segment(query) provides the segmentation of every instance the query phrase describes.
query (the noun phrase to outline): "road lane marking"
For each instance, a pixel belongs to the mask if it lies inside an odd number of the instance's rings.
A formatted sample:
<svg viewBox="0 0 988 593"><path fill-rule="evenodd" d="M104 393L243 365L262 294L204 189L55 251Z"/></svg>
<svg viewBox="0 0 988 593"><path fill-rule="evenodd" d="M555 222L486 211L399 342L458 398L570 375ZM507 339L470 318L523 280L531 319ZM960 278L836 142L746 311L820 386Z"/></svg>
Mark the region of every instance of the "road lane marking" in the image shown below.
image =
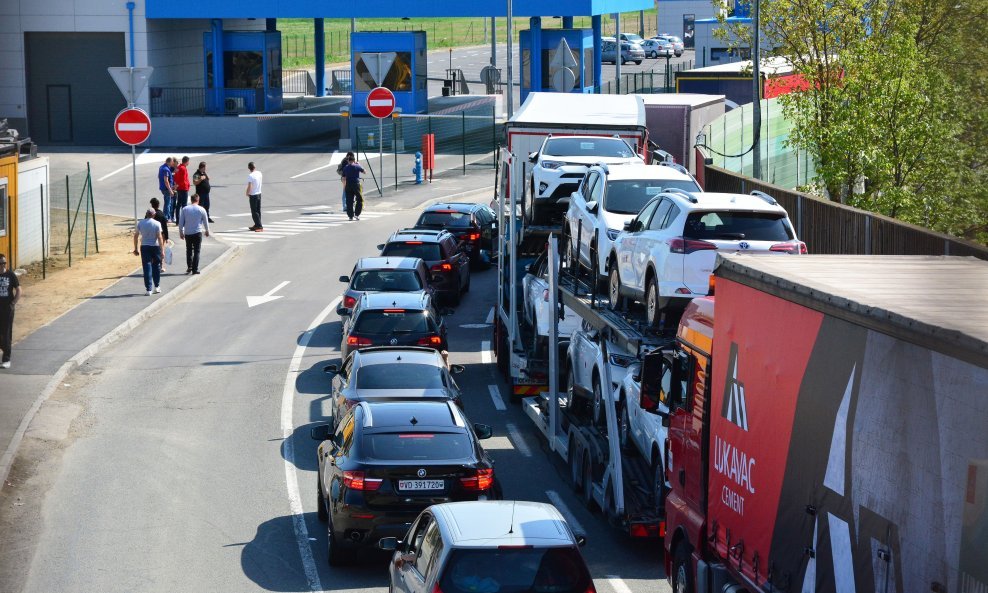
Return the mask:
<svg viewBox="0 0 988 593"><path fill-rule="evenodd" d="M329 163L301 173L295 175L290 177L290 179L294 179L328 168L336 164L337 157L339 153L338 151L334 151L332 155L328 159Z"/></svg>
<svg viewBox="0 0 988 593"><path fill-rule="evenodd" d="M495 408L500 411L505 411L506 407L504 402L502 398L496 385L488 385L489 391Z"/></svg>
<svg viewBox="0 0 988 593"><path fill-rule="evenodd" d="M492 358L490 348L491 344L490 341L482 341L481 348L482 364L489 364L492 362Z"/></svg>
<svg viewBox="0 0 988 593"><path fill-rule="evenodd" d="M97 179L97 182L100 182L127 169L129 169L133 164L128 164L119 168ZM142 155L147 153L151 150L148 148L141 153Z"/></svg>
<svg viewBox="0 0 988 593"><path fill-rule="evenodd" d="M582 526L563 501L561 496L555 491L549 490L544 492L550 501L564 517L574 533L585 534L587 533Z"/></svg>
<svg viewBox="0 0 988 593"><path fill-rule="evenodd" d="M632 590L627 585L621 578L617 576L610 575L604 577L611 586L614 589L615 593L632 593Z"/></svg>
<svg viewBox="0 0 988 593"><path fill-rule="evenodd" d="M485 323L489 325L493 324L494 318L495 310L492 306L487 316Z"/></svg>
<svg viewBox="0 0 988 593"><path fill-rule="evenodd" d="M516 449L525 457L531 457L532 453L530 448L518 428L514 423L508 423L507 428L510 438Z"/></svg>
<svg viewBox="0 0 988 593"><path fill-rule="evenodd" d="M296 210L290 209L282 209L278 210L272 210L266 211L263 213L267 215L270 214L277 214L294 212Z"/></svg>
<svg viewBox="0 0 988 593"><path fill-rule="evenodd" d="M334 312L342 297L337 297L322 311L315 318L300 339L290 362L283 389L281 423L284 439L283 443L286 483L294 530L305 574L311 591L323 591L317 568L310 544L308 530L305 522L294 458L294 445L292 439L294 430L293 415L293 403L296 391L295 387L297 376L304 356L305 350L315 331L330 314Z"/></svg>

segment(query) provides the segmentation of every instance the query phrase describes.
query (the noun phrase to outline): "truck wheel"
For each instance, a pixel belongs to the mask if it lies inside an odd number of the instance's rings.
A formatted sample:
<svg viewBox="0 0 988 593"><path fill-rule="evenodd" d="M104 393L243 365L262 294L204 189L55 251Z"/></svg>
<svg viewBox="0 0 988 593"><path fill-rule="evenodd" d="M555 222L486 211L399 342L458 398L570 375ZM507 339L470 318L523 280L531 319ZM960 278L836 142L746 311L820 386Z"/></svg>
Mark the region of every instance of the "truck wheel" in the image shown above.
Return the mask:
<svg viewBox="0 0 988 593"><path fill-rule="evenodd" d="M680 542L677 546L674 553L673 564L673 591L676 593L694 593L694 587L692 578L690 557L691 553L689 545L684 542Z"/></svg>
<svg viewBox="0 0 988 593"><path fill-rule="evenodd" d="M319 522L328 522L328 513L325 499L321 491L321 479L320 481L320 485L317 486L317 514Z"/></svg>
<svg viewBox="0 0 988 593"><path fill-rule="evenodd" d="M570 439L568 454L570 463L571 481L575 492L582 492L581 468L580 457L576 453L576 444L575 439Z"/></svg>
<svg viewBox="0 0 988 593"><path fill-rule="evenodd" d="M656 281L654 275L649 278L646 290L645 306L646 310L646 322L653 327L658 327L661 317L660 297Z"/></svg>
<svg viewBox="0 0 988 593"><path fill-rule="evenodd" d="M591 463L589 453L585 453L583 465L582 486L583 501L587 508L592 510L595 505L592 492L593 480L592 466Z"/></svg>
<svg viewBox="0 0 988 593"><path fill-rule="evenodd" d="M471 278L471 276L468 272L467 276L467 280L465 284L462 289L462 292L465 293L469 292L470 288Z"/></svg>
<svg viewBox="0 0 988 593"><path fill-rule="evenodd" d="M625 303L623 298L620 293L620 277L616 262L612 265L609 276L608 289L609 302L608 307L613 311L625 308Z"/></svg>

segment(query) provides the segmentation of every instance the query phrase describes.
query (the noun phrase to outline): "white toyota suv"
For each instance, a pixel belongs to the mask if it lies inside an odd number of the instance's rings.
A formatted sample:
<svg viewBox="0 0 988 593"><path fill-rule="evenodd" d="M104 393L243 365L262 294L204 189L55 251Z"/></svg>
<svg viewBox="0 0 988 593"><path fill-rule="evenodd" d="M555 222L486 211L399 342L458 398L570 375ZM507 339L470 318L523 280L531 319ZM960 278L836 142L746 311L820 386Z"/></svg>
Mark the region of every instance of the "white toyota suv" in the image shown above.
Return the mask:
<svg viewBox="0 0 988 593"><path fill-rule="evenodd" d="M624 299L644 301L648 323L659 325L662 313L668 308L683 309L692 298L708 294L710 277L718 253L785 254L806 254L806 244L799 240L784 208L772 197L761 192L746 194L668 191L650 200L615 239L607 257L608 293L611 309L622 308Z"/></svg>
<svg viewBox="0 0 988 593"><path fill-rule="evenodd" d="M583 178L589 165L604 163L611 165L634 163L643 164L643 160L626 140L613 136L550 136L546 138L538 151L528 155L533 166L529 181L529 194L532 198L527 212L530 221L540 224L549 222L565 210L565 200L560 204L559 199L568 198Z"/></svg>
<svg viewBox="0 0 988 593"><path fill-rule="evenodd" d="M666 189L677 189L694 192L702 191L695 180L683 166L666 162L650 165L626 165L618 167L609 167L605 165L590 167L580 185L571 196L563 225L564 236L568 238L564 247L572 265L578 262L572 257L577 254L580 266L590 270L596 275L598 285L602 287L606 284L606 263L611 250L611 243L626 223L632 219L650 200ZM596 261L591 261L592 251L596 251Z"/></svg>

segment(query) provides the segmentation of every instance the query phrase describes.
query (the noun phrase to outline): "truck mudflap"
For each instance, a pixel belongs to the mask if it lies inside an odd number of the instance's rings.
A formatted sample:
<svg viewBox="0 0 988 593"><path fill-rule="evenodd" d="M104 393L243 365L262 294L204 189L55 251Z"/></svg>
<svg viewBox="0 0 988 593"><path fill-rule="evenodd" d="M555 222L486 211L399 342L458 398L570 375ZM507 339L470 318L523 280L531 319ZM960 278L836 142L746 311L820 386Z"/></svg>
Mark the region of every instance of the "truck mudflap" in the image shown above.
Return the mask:
<svg viewBox="0 0 988 593"><path fill-rule="evenodd" d="M641 456L622 455L623 476L625 483L624 493L625 511L623 519L623 527L632 538L665 538L664 487L657 493L652 483L651 469Z"/></svg>

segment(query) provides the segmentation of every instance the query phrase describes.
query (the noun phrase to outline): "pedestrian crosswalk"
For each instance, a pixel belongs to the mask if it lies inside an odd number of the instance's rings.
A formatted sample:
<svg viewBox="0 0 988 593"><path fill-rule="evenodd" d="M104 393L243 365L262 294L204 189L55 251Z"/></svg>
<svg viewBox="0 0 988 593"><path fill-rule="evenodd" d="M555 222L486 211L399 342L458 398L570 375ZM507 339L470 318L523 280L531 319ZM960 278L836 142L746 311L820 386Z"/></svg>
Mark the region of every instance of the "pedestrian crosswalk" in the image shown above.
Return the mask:
<svg viewBox="0 0 988 593"><path fill-rule="evenodd" d="M218 231L212 234L217 238L236 245L247 246L312 231L335 227L344 224L350 224L345 213L332 210L326 207L319 210L311 209L294 218L271 222L265 222L263 232L254 232L244 228L233 230ZM361 219L372 219L390 215L393 212L365 212L361 214ZM273 214L278 212L273 211L265 214Z"/></svg>

